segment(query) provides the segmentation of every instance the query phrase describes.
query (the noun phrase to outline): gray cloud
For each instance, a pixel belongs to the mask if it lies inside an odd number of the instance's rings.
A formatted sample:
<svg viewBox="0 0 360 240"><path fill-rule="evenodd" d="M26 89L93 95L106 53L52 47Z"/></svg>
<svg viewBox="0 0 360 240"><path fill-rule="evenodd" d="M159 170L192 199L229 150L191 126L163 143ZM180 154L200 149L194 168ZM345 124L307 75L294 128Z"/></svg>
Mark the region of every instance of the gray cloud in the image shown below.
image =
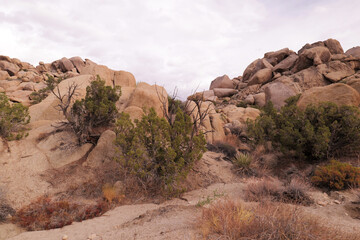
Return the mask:
<svg viewBox="0 0 360 240"><path fill-rule="evenodd" d="M0 53L21 59L36 65L38 61L50 62L63 57L80 56L108 66L117 70L123 69L133 72L137 80L164 85L170 93L176 85L182 98L188 95L196 88L200 90L208 88L211 80L220 75L227 74L231 77L241 75L246 66L255 59L263 56L265 52L287 47L297 51L304 43L324 40L331 37L339 40L345 49L358 45L360 16L357 12L360 7L360 3L349 0L340 1L330 0L324 1L296 0L292 1L278 0L220 0L200 0L196 1L184 0L154 0L150 1L132 0L83 0L73 1L65 0L56 2L43 0L3 0L0 12Z"/></svg>

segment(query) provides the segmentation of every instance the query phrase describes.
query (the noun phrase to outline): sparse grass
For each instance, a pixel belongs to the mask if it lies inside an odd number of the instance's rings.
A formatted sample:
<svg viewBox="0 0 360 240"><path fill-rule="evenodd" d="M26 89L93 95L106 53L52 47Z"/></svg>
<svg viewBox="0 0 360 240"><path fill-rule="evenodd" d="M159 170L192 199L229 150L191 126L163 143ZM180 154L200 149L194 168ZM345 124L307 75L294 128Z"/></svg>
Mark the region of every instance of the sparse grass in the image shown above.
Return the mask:
<svg viewBox="0 0 360 240"><path fill-rule="evenodd" d="M213 196L207 196L205 199L199 200L195 206L198 207L203 207L205 205L209 204L215 200L220 197L223 197L224 195L224 193L218 193L216 189L213 193Z"/></svg>
<svg viewBox="0 0 360 240"><path fill-rule="evenodd" d="M303 205L309 205L314 202L312 200L307 193L309 187L303 182L294 178L289 184L285 185L279 180L276 178L263 178L265 179L258 180L248 183L247 188L245 192L245 199L248 201L255 201L260 202L269 201L273 201Z"/></svg>
<svg viewBox="0 0 360 240"><path fill-rule="evenodd" d="M15 211L8 203L5 197L5 193L0 188L0 222L2 222L6 221L10 213L10 215L12 215L16 212Z"/></svg>
<svg viewBox="0 0 360 240"><path fill-rule="evenodd" d="M106 212L109 208L109 204L106 202L99 202L95 205L91 205L79 206L78 204L70 203L66 201L54 201L50 198L46 197L41 197L41 198L19 210L12 218L12 222L24 228L29 231L42 230L46 230L56 228L60 228L66 225L68 225L75 221L80 221L96 217L101 215Z"/></svg>
<svg viewBox="0 0 360 240"><path fill-rule="evenodd" d="M305 214L298 208L282 204L260 204L255 207L247 207L242 203L225 200L227 201L218 202L209 207L203 209L202 217L199 220L198 226L204 239L248 239L271 240L277 240L281 239L286 240L328 240L332 239L336 240L341 239L353 240L358 239L358 232L350 233L343 232L338 229L329 227L321 224L319 219Z"/></svg>

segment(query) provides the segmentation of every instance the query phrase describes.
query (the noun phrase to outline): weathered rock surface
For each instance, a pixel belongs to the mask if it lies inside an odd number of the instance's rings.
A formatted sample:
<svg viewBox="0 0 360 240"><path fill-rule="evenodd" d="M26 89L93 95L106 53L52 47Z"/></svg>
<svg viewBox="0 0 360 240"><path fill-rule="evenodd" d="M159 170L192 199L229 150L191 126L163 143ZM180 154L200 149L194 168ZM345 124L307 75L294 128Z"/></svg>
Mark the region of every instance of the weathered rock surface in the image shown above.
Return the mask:
<svg viewBox="0 0 360 240"><path fill-rule="evenodd" d="M227 97L231 96L237 93L238 91L234 89L226 88L214 88L213 91L214 91L214 95L220 98Z"/></svg>
<svg viewBox="0 0 360 240"><path fill-rule="evenodd" d="M290 55L280 62L274 66L273 71L276 72L282 72L290 70L294 65L298 58L299 57L295 54L291 54L293 55Z"/></svg>
<svg viewBox="0 0 360 240"><path fill-rule="evenodd" d="M103 164L110 163L108 162L113 161L113 157L115 156L116 151L116 147L114 143L116 136L115 132L114 132L110 130L105 130L101 135L98 141L96 146L94 148L89 154L86 160L83 165L86 166L93 168L97 168L101 166Z"/></svg>
<svg viewBox="0 0 360 240"><path fill-rule="evenodd" d="M115 71L114 74L114 79L113 81L115 86L128 87L136 87L136 81L134 76L132 73L124 71Z"/></svg>
<svg viewBox="0 0 360 240"><path fill-rule="evenodd" d="M287 48L283 48L285 49L277 50L279 51L265 53L264 57L268 62L274 66L276 65L285 59L289 56L295 54L295 53Z"/></svg>
<svg viewBox="0 0 360 240"><path fill-rule="evenodd" d="M322 64L318 66L319 71L324 75L326 79L330 80L332 82L338 82L347 77L355 73L354 69L352 69L349 65L339 61L331 61L326 64Z"/></svg>
<svg viewBox="0 0 360 240"><path fill-rule="evenodd" d="M338 41L334 39L329 39L325 41L324 40L324 45L328 48L331 54L343 54L344 52L342 47L339 41Z"/></svg>
<svg viewBox="0 0 360 240"><path fill-rule="evenodd" d="M248 83L248 86L259 84L263 84L271 80L272 76L272 69L268 68L264 68L256 72L251 78Z"/></svg>
<svg viewBox="0 0 360 240"><path fill-rule="evenodd" d="M248 66L245 70L242 77L242 81L246 83L247 82L248 82L251 77L258 71L264 68L268 68L272 69L273 66L265 59L257 59Z"/></svg>
<svg viewBox="0 0 360 240"><path fill-rule="evenodd" d="M353 88L345 84L341 83L335 83L337 84L332 84L328 86L322 87L315 87L308 90L303 93L300 98L297 104L300 108L304 109L307 105L312 104L318 104L322 102L332 102L339 105L344 105L359 106L360 102L360 94Z"/></svg>
<svg viewBox="0 0 360 240"><path fill-rule="evenodd" d="M354 47L350 49L345 52L346 55L350 55L356 58L360 59L360 46L356 46L358 47Z"/></svg>
<svg viewBox="0 0 360 240"><path fill-rule="evenodd" d="M302 70L310 67L314 65L316 66L325 63L329 62L331 58L331 54L328 48L324 47L314 47L305 50L300 54L298 59L295 64L294 68L291 70L295 73Z"/></svg>
<svg viewBox="0 0 360 240"><path fill-rule="evenodd" d="M287 99L298 94L294 89L287 85L281 82L276 82L269 84L265 89L265 96L266 102L267 102L271 101L276 109L280 110L279 109L286 104L285 101Z"/></svg>
<svg viewBox="0 0 360 240"><path fill-rule="evenodd" d="M218 77L212 81L209 89L212 90L215 88L234 88L234 84L232 80L226 75L225 75Z"/></svg>

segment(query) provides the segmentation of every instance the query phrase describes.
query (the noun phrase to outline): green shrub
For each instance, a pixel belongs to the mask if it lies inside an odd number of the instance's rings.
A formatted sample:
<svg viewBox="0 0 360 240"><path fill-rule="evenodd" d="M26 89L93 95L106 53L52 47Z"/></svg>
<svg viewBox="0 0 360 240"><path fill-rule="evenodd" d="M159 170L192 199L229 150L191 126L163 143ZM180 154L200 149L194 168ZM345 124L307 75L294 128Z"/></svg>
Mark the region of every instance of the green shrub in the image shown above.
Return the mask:
<svg viewBox="0 0 360 240"><path fill-rule="evenodd" d="M20 103L16 103L10 104L9 100L4 93L0 93L0 136L9 140L20 139L26 135L24 127L30 120L29 111L28 113L28 108L24 106Z"/></svg>
<svg viewBox="0 0 360 240"><path fill-rule="evenodd" d="M321 160L329 158L331 156L343 155L346 153L360 152L360 144L357 143L360 141L360 113L358 108L349 106L338 106L332 103L323 103L318 106L309 105L304 111L296 107L296 98L290 98L285 106L278 113L270 102L265 106L261 115L254 121L248 121L248 132L249 136L257 144L271 141L274 147L285 153L295 153L296 157L312 160Z"/></svg>
<svg viewBox="0 0 360 240"><path fill-rule="evenodd" d="M56 78L56 79L52 76L51 75L47 75L47 80L45 80L46 85L48 85L45 88L41 89L37 92L34 92L30 94L30 99L32 100L32 104L36 104L39 103L47 97L51 91L55 89L55 87L64 79L60 78Z"/></svg>
<svg viewBox="0 0 360 240"><path fill-rule="evenodd" d="M341 190L346 189L352 187L360 187L360 167L354 167L348 163L344 163L334 160L332 160L329 165L318 167L313 177L312 178L312 182L316 185L322 187L326 187L330 189Z"/></svg>
<svg viewBox="0 0 360 240"><path fill-rule="evenodd" d="M250 165L252 161L252 156L250 154L244 153L237 153L233 161L233 163L235 166L235 167L243 169L249 169Z"/></svg>
<svg viewBox="0 0 360 240"><path fill-rule="evenodd" d="M116 124L116 144L120 150L117 158L120 162L126 175L134 176L141 186L148 191L169 194L174 194L178 189L178 184L180 180L185 178L188 172L191 168L194 162L201 158L202 154L205 150L205 139L202 133L198 135L193 135L193 124L189 116L185 114L179 107L174 121L171 126L168 121L163 118L158 117L154 109L150 109L149 113L143 116L141 120L135 120L135 126L132 122L128 114L122 113L119 118Z"/></svg>
<svg viewBox="0 0 360 240"><path fill-rule="evenodd" d="M67 118L79 140L80 143L82 143L90 141L90 136L93 132L94 128L99 127L107 126L115 121L118 114L116 106L117 101L121 95L121 92L119 88L113 88L109 86L105 86L105 81L101 80L98 75L96 80L91 82L91 85L86 88L86 95L84 99L80 100L76 100L71 109L70 113Z"/></svg>

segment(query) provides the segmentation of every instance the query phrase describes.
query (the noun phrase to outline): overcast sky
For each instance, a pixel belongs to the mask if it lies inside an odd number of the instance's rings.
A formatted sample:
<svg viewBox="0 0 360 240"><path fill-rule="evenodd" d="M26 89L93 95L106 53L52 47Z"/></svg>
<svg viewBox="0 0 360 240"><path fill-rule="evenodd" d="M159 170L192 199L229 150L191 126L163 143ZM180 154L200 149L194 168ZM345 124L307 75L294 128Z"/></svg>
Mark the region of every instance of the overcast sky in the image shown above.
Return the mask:
<svg viewBox="0 0 360 240"><path fill-rule="evenodd" d="M299 50L304 44L331 38L339 40L345 50L360 45L360 1L350 0L194 0L63 0L59 1L39 0L0 0L0 54L18 58L36 66L39 61L50 62L65 57L79 56L83 59L87 58L116 70L124 70L132 72L137 80L162 85L170 92L177 86L182 97L189 95L195 89L201 90L208 89L211 81L218 76L226 74L232 78L242 74L247 65L267 52L287 47L295 51Z"/></svg>

